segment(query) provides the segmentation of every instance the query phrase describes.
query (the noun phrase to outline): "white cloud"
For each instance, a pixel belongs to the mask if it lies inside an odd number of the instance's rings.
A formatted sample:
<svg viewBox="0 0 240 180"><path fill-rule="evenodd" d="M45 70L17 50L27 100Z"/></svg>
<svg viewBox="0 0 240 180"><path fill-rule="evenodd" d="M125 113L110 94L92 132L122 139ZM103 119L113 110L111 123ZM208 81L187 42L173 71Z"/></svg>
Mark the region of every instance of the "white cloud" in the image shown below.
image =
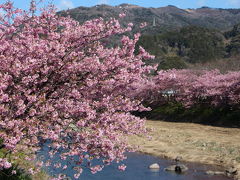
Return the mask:
<svg viewBox="0 0 240 180"><path fill-rule="evenodd" d="M97 4L99 5L102 4L108 4L110 2L107 0L99 0Z"/></svg>
<svg viewBox="0 0 240 180"><path fill-rule="evenodd" d="M200 7L205 6L206 2L206 0L198 0L197 3L198 6Z"/></svg>
<svg viewBox="0 0 240 180"><path fill-rule="evenodd" d="M61 10L74 8L74 5L72 1L70 0L61 0L59 4L57 6L58 10Z"/></svg>
<svg viewBox="0 0 240 180"><path fill-rule="evenodd" d="M240 0L228 0L229 4L239 6L240 4Z"/></svg>

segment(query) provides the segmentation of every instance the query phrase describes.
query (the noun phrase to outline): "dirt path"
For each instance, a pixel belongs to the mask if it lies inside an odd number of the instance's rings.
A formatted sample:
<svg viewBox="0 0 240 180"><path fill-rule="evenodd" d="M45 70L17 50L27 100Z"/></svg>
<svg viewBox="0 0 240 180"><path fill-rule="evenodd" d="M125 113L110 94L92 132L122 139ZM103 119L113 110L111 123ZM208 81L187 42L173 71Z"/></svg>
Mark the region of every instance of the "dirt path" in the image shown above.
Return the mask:
<svg viewBox="0 0 240 180"><path fill-rule="evenodd" d="M140 151L146 153L151 154L157 156L170 158L174 159L178 156L182 156L183 161L196 162L207 164L212 164L219 165L227 167L234 166L240 171L240 129L234 128L224 128L188 123L177 123L157 121L153 121L147 120L147 128L155 128L150 134L153 138L149 140L149 139L145 137L131 137L129 140L131 144L138 145L140 146ZM240 172L238 178L240 179Z"/></svg>

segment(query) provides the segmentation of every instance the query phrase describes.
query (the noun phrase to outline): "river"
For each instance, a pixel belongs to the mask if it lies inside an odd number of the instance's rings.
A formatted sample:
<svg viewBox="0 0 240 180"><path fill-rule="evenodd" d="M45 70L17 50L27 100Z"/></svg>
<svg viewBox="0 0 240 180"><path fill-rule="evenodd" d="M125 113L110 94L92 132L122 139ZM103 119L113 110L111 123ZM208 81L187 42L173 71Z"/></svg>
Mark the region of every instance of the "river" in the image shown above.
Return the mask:
<svg viewBox="0 0 240 180"><path fill-rule="evenodd" d="M219 180L230 180L231 178L224 176L214 176L206 175L205 171L210 170L215 171L219 171L224 170L219 167L215 166L199 164L200 163L183 163L190 169L185 173L181 174L177 174L173 172L167 172L163 170L168 166L174 164L174 161L172 160L165 159L139 153L127 153L127 159L123 163L127 165L126 170L122 172L117 170L118 164L114 163L110 165L105 167L102 171L96 174L92 174L88 169L84 169L82 174L79 179L86 180L161 180ZM49 174L53 176L60 173L59 169L52 167L48 167L46 170ZM43 148L39 153L39 157L44 157L44 161L48 158L47 148ZM152 170L147 167L152 164L157 162L160 166L160 170ZM73 180L74 170L68 168L65 172L69 178ZM53 159L59 161L59 157L55 156Z"/></svg>

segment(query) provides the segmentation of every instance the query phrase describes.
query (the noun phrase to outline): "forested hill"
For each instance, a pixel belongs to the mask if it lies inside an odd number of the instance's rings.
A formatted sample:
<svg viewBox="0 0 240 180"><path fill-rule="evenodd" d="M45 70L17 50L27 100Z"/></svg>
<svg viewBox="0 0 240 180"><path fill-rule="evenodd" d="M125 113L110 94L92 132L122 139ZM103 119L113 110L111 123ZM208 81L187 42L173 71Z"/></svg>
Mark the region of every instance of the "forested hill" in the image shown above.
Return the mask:
<svg viewBox="0 0 240 180"><path fill-rule="evenodd" d="M123 5L116 6L100 5L89 8L90 7L80 7L68 10L69 15L81 23L87 20L102 17L106 19L110 17L115 17L117 18L120 13L125 12L127 16L123 19L121 19L121 23L124 24L131 22L136 25L132 32L141 32L142 35L138 44L144 47L147 51L156 56L156 58L152 61L146 61L152 64L160 64L159 69L168 69L175 68L179 69L186 68L193 68L192 65L195 66L199 63L210 63L209 67L222 69L225 67L224 71L231 70L240 70L240 9L217 9L205 7L197 9L180 9L174 6L170 6L158 8L146 8L128 4L121 4ZM147 22L149 24L144 28L139 30L138 25L143 22ZM63 16L67 15L67 11L60 11L59 14ZM118 41L114 40L109 45L116 43Z"/></svg>
<svg viewBox="0 0 240 180"><path fill-rule="evenodd" d="M236 24L231 30L223 32L217 30L195 26L191 26L183 27L179 29L150 35L148 34L142 35L138 44L144 47L147 51L156 56L152 63L156 64L160 64L160 69L165 69L178 68L176 69L188 68L188 64L207 63L212 63L214 68L222 69L227 66L229 68L223 70L240 70L240 24ZM219 63L219 67L215 65Z"/></svg>
<svg viewBox="0 0 240 180"><path fill-rule="evenodd" d="M99 5L91 7L80 7L68 10L71 16L76 19L81 23L87 20L99 17L109 18L110 17L117 17L120 12L126 12L127 16L125 20L127 22L131 22L137 25L142 22L146 22L149 24L147 32L158 32L161 30L171 30L186 26L193 25L221 30L227 30L236 24L240 22L240 9L220 9L204 7L196 9L181 9L174 6L169 6L157 8L146 8L134 5L128 4L122 4L118 6ZM66 14L66 11L60 11L61 15Z"/></svg>

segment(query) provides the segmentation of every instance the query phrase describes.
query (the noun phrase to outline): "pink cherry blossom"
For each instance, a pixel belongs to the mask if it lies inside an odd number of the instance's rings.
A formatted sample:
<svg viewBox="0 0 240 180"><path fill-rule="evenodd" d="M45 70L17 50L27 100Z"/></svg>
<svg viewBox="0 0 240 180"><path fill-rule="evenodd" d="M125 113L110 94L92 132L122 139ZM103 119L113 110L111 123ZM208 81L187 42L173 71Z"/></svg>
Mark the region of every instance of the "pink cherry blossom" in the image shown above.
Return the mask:
<svg viewBox="0 0 240 180"><path fill-rule="evenodd" d="M13 166L12 165L9 161L8 163L8 160L6 158L2 159L1 157L0 159L0 170L4 169L8 169Z"/></svg>
<svg viewBox="0 0 240 180"><path fill-rule="evenodd" d="M118 166L118 169L122 171L123 171L127 168L126 167L123 163L122 165Z"/></svg>
<svg viewBox="0 0 240 180"><path fill-rule="evenodd" d="M126 14L124 13L122 13L118 15L120 16L118 17L122 18L126 16Z"/></svg>
<svg viewBox="0 0 240 180"><path fill-rule="evenodd" d="M88 166L93 173L101 170L105 165L114 161L118 162L125 159L124 152L132 150L126 140L126 135L147 133L144 127L145 120L131 114L132 111L149 110L142 105L142 100L137 97L136 82L146 82L153 67L145 65L143 60L153 58L141 47L138 55L134 53L140 34L134 35L133 39L121 35L132 29L134 24L130 23L123 28L117 19L111 18L107 21L101 18L87 21L82 24L68 17L61 17L55 14L56 8L51 5L38 11L37 2L32 0L29 11L15 9L13 3L9 2L0 5L0 10L4 12L0 16L0 126L1 130L0 136L8 152L22 152L27 153L26 159L32 161L36 159L35 152L39 151L43 143L50 142L49 160L44 164L38 163L39 167L52 165L58 168L64 168L57 162L52 162L52 157L60 152L62 161L70 167L80 167L85 166L84 159L88 160ZM103 42L115 37L121 37L121 45L114 47L105 47ZM10 167L10 162L2 160L0 168ZM100 158L104 161L92 167L91 161ZM29 173L34 174L36 169L29 169ZM80 171L74 176L79 177ZM77 161L72 160L77 156ZM120 17L126 16L122 13Z"/></svg>

